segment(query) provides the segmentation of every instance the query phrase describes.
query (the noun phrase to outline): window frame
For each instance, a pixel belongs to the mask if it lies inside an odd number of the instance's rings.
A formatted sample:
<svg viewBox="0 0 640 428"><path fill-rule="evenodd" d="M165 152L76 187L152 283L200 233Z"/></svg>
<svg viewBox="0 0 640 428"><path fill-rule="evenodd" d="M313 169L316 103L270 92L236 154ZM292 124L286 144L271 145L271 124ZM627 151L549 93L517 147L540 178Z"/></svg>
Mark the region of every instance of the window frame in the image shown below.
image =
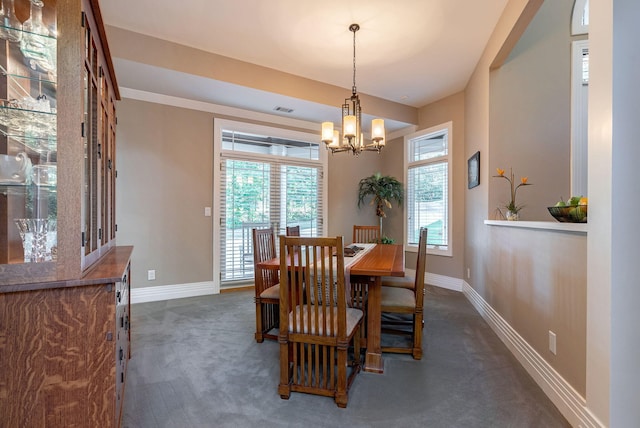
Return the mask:
<svg viewBox="0 0 640 428"><path fill-rule="evenodd" d="M452 120L444 123L427 128L405 136L404 139L404 163L403 167L404 171L404 180L407 184L404 206L405 211L403 235L406 242L404 247L406 252L418 252L418 244L409 244L408 239L409 216L410 212L409 207L409 168L413 166L427 165L431 164L440 163L444 160L447 164L447 217L446 221L447 237L447 244L446 249L431 245L427 245L427 254L451 257L453 256L452 234L453 190L453 183L452 179L454 166ZM447 134L447 155L431 158L426 160L414 161L410 161L411 145L413 140L421 139L436 134L440 134L444 132Z"/></svg>

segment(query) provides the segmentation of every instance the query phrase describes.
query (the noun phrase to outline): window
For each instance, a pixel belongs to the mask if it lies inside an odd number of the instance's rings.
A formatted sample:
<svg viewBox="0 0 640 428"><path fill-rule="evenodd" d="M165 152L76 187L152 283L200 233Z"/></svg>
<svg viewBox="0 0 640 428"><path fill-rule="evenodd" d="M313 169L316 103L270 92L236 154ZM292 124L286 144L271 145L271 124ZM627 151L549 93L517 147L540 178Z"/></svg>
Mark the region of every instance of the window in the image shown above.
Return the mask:
<svg viewBox="0 0 640 428"><path fill-rule="evenodd" d="M571 88L572 103L571 112L571 195L588 195L588 95L589 73L589 39L573 40L571 52L572 57ZM572 35L579 35L588 34L589 28L589 0L575 0L572 16Z"/></svg>
<svg viewBox="0 0 640 428"><path fill-rule="evenodd" d="M430 128L405 137L406 205L407 214L405 231L408 250L417 250L420 227L428 227L428 253L451 256L451 235L450 218L451 196L450 192L452 151L451 136L452 122Z"/></svg>
<svg viewBox="0 0 640 428"><path fill-rule="evenodd" d="M300 225L301 236L321 236L325 227L322 220L326 216L323 190L326 186L323 172L326 167L326 155L315 140L318 136L274 128L216 119L214 126L216 145L216 165L219 164L219 176L214 185L214 201L217 201L215 215L220 218L215 224L214 241L219 247L214 249L214 271L218 266L217 273L223 286L237 281L246 282L253 278L252 228L272 227L277 234L283 234L287 226Z"/></svg>
<svg viewBox="0 0 640 428"><path fill-rule="evenodd" d="M589 25L589 0L575 0L574 4L574 8L572 13L571 32L572 35L579 35L588 33Z"/></svg>
<svg viewBox="0 0 640 428"><path fill-rule="evenodd" d="M571 195L588 195L588 94L589 72L589 40L572 41L572 64L571 87L572 104L571 119L572 123L571 128Z"/></svg>

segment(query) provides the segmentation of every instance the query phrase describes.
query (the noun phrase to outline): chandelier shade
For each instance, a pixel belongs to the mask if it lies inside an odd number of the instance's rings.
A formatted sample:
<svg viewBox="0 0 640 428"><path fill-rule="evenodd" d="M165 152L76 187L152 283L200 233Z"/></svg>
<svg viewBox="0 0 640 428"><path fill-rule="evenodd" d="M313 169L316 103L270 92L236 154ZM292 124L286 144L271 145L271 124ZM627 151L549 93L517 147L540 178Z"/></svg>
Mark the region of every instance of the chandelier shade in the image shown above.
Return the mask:
<svg viewBox="0 0 640 428"><path fill-rule="evenodd" d="M335 129L332 122L322 122L321 135L322 141L326 144L326 148L333 153L342 152L350 152L355 155L359 154L363 151L374 151L379 152L385 144L385 132L383 119L373 119L371 129L371 143L365 144L361 118L362 112L359 96L356 87L356 32L360 29L359 25L354 23L350 25L349 29L353 34L353 80L352 93L350 97L345 99L344 104L342 104L342 121L341 125L342 135Z"/></svg>

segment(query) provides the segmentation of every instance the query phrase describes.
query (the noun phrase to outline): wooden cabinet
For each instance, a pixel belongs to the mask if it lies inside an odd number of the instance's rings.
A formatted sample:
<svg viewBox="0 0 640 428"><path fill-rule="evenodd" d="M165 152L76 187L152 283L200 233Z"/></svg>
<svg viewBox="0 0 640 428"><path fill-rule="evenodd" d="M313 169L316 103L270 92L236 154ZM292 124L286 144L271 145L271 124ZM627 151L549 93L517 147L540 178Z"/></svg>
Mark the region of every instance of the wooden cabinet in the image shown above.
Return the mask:
<svg viewBox="0 0 640 428"><path fill-rule="evenodd" d="M4 0L0 30L0 427L119 427L121 419L127 363L130 356L130 247L116 247L115 196L115 104L119 94L97 0Z"/></svg>
<svg viewBox="0 0 640 428"><path fill-rule="evenodd" d="M116 104L119 94L101 17L98 0L14 0L5 2L9 11L12 3L16 18L10 27L0 26L0 284L15 284L39 281L77 279L115 245L115 149Z"/></svg>
<svg viewBox="0 0 640 428"><path fill-rule="evenodd" d="M77 280L16 285L0 285L0 417L0 427L119 427L121 422L127 363L130 357L130 257L133 247L115 247L104 257L81 279Z"/></svg>

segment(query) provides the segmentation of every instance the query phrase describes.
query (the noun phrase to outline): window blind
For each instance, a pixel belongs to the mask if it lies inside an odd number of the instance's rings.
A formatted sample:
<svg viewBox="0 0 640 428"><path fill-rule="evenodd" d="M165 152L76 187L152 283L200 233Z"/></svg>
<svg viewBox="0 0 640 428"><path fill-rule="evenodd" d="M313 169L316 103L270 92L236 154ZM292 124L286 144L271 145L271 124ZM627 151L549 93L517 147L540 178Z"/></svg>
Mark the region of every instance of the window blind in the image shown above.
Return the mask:
<svg viewBox="0 0 640 428"><path fill-rule="evenodd" d="M222 189L220 193L221 231L221 282L253 279L253 257L251 237L253 228L273 228L277 235L284 234L287 226L300 225L301 236L319 236L323 234L322 215L323 210L322 165L317 159L318 144L250 135L227 131L223 133L223 149L220 168Z"/></svg>

